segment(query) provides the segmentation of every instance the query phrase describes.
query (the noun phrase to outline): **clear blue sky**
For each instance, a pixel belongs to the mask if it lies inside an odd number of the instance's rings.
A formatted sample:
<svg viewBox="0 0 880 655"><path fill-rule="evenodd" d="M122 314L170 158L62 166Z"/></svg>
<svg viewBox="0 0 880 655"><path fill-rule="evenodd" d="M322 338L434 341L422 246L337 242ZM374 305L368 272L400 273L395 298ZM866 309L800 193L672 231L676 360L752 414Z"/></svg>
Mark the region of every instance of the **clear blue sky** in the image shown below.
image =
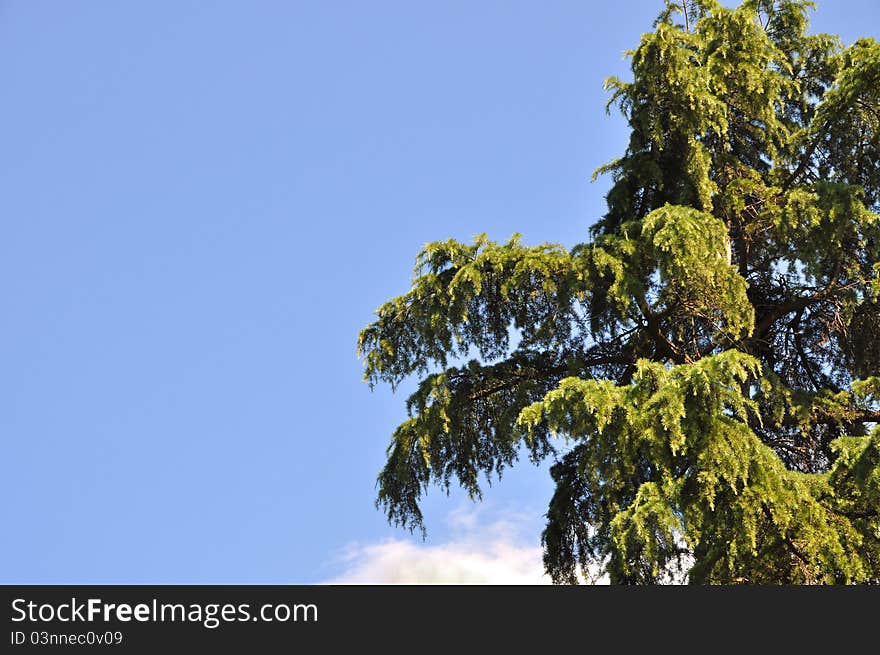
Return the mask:
<svg viewBox="0 0 880 655"><path fill-rule="evenodd" d="M426 241L486 232L499 240L521 231L529 242L577 243L603 210L606 182L588 183L593 169L622 152L627 140L622 120L604 115L603 78L627 72L622 55L650 26L661 0L614 2L559 1L359 2L217 2L154 0L143 2L10 0L0 3L0 303L0 437L2 441L0 583L307 583L332 578L346 545L406 537L374 508L375 481L391 431L404 416L404 394L364 386L355 350L357 333L383 301L406 290L414 254ZM519 507L535 545L550 487L546 472L525 462L486 494L491 507ZM847 43L860 35L880 36L880 4L875 0L826 1L813 20L815 29L841 33ZM432 492L426 502L430 545L448 537L443 516L462 499Z"/></svg>

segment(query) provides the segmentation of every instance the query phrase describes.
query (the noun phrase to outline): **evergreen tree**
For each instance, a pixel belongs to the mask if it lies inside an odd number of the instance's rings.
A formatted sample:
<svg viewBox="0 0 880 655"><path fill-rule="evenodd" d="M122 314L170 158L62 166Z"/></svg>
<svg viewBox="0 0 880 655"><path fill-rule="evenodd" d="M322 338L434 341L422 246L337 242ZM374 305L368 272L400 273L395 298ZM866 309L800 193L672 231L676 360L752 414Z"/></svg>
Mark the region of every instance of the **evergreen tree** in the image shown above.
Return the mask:
<svg viewBox="0 0 880 655"><path fill-rule="evenodd" d="M733 10L714 0L670 1L631 56L632 81L609 79L610 107L619 107L632 130L626 154L596 172L612 175L607 212L590 230L588 241L568 249L555 245L526 246L517 235L503 244L478 236L473 243L431 242L418 254L411 290L383 305L358 339L367 381L395 384L415 373L421 380L407 402L409 417L395 432L378 483L378 501L392 522L423 530L418 499L429 485L458 483L478 499L481 478L500 475L525 448L535 462L550 458L554 488L542 537L545 569L557 583L575 583L586 570L600 565L614 583L659 583L685 574L691 583L880 583L880 63L880 43L864 38L845 48L835 36L807 33L809 2L802 0L747 0Z"/></svg>

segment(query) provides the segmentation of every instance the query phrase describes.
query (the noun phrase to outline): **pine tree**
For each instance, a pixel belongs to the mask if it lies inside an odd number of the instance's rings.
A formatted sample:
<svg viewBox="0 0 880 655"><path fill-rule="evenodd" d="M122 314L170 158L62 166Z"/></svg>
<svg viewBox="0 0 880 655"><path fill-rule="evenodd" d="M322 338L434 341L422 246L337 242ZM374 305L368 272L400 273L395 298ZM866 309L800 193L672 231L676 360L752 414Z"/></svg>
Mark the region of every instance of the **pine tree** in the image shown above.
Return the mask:
<svg viewBox="0 0 880 655"><path fill-rule="evenodd" d="M542 537L545 568L556 583L573 583L600 565L613 583L649 584L686 576L690 583L880 583L880 63L880 43L864 38L845 48L836 36L807 33L810 3L803 0L747 0L733 10L714 0L670 1L631 56L632 81L609 79L610 107L618 107L632 130L626 154L596 172L613 176L605 215L590 228L588 241L569 248L487 240L430 242L418 255L411 290L382 306L358 339L367 382L396 384L414 374L420 380L407 402L409 418L395 430L378 483L378 502L393 523L423 530L419 499L428 486L458 484L479 499L481 478L498 476L525 451L536 463L549 458L555 487Z"/></svg>

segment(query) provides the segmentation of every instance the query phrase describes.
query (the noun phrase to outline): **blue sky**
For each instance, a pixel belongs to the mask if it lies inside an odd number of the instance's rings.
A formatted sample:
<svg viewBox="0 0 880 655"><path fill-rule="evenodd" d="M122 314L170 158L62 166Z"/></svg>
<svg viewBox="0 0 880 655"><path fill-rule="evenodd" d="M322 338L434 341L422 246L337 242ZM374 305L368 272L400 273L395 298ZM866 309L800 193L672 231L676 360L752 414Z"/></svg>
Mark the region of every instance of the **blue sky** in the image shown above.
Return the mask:
<svg viewBox="0 0 880 655"><path fill-rule="evenodd" d="M391 431L404 416L404 391L368 390L355 354L356 335L383 301L406 290L414 255L424 242L485 232L499 240L521 231L528 242L577 243L603 210L607 182L589 183L592 170L622 152L628 138L622 120L604 115L603 78L627 73L622 51L635 45L661 6L660 0L511 2L210 2L155 0L144 2L0 2L0 213L0 433L2 440L0 583L305 583L342 579L353 566L375 581L386 574L362 558L430 555L432 567L489 542L496 545L466 570L515 554L517 571L540 569L539 530L551 488L546 471L524 461L488 490L483 508L470 509L461 494L430 493L425 504L429 535L424 543L389 525L374 507L375 481ZM861 35L880 36L880 5L874 0L839 0L821 5L813 29L840 33L848 43Z"/></svg>

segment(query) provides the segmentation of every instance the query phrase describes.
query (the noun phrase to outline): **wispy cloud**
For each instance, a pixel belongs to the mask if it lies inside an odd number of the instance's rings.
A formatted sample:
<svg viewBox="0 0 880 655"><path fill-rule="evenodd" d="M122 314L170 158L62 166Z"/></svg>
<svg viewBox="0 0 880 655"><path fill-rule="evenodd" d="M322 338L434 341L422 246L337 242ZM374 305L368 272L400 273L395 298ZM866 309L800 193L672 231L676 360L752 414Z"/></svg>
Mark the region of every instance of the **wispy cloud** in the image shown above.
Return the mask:
<svg viewBox="0 0 880 655"><path fill-rule="evenodd" d="M522 534L520 517L508 512L486 522L481 511L469 509L461 509L451 513L448 520L453 535L450 540L440 544L427 544L410 540L396 539L374 544L353 544L343 558L343 572L325 583L337 584L551 584L543 570L541 546L537 543L537 536L527 540Z"/></svg>

